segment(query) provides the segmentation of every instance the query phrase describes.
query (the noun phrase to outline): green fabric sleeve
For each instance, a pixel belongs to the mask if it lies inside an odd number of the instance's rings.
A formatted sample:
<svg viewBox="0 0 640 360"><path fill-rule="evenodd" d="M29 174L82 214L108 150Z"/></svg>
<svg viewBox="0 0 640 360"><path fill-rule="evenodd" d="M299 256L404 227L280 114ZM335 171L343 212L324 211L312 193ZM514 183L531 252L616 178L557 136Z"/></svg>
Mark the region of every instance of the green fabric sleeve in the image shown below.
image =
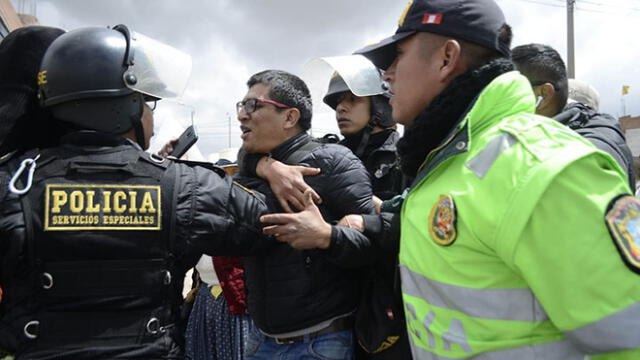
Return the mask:
<svg viewBox="0 0 640 360"><path fill-rule="evenodd" d="M535 206L518 240L512 259L515 268L529 285L554 324L565 333L599 322L640 301L640 276L632 272L624 263L611 237L604 219L609 203L619 195L628 193L626 181L619 171L611 166L601 154L595 153L572 163L553 179ZM596 348L616 341L600 337ZM633 329L626 329L636 334L640 333L640 321L636 321ZM591 344L581 343L581 347L591 348Z"/></svg>
<svg viewBox="0 0 640 360"><path fill-rule="evenodd" d="M596 355L590 356L590 360L636 360L640 359L640 349L633 349L635 350L630 350L612 353L606 354Z"/></svg>

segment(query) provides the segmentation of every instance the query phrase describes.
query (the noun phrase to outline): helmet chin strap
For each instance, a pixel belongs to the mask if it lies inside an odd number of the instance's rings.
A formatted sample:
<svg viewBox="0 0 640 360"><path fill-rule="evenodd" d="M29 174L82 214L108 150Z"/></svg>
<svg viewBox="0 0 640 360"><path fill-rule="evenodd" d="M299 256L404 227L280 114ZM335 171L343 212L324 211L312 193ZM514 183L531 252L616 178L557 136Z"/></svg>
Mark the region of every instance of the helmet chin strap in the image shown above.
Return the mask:
<svg viewBox="0 0 640 360"><path fill-rule="evenodd" d="M375 105L373 97L371 97L371 102L370 109L371 117L365 128L362 131L362 137L357 149L356 148L355 155L359 158L361 158L369 141L371 133L373 130L374 126L378 126L380 114L379 114L378 110Z"/></svg>
<svg viewBox="0 0 640 360"><path fill-rule="evenodd" d="M366 147L369 141L371 133L373 129L377 124L377 117L380 115L375 111L377 110L374 105L372 98L370 109L371 117L369 121L366 126L362 130L362 136L359 144L354 154L360 159L363 155Z"/></svg>
<svg viewBox="0 0 640 360"><path fill-rule="evenodd" d="M355 155L359 158L361 158L364 153L364 151L369 141L370 135L373 128L371 124L367 124L367 125L363 130L362 137L357 149L356 148Z"/></svg>
<svg viewBox="0 0 640 360"><path fill-rule="evenodd" d="M144 151L146 143L145 142L144 131L141 120L139 119L133 119L132 122L135 131L136 137L136 141Z"/></svg>
<svg viewBox="0 0 640 360"><path fill-rule="evenodd" d="M140 97L139 106L139 111L137 115L131 118L131 122L133 126L136 137L136 141L144 151L145 149L145 141L144 130L141 119L143 115L144 109L144 102L141 95Z"/></svg>

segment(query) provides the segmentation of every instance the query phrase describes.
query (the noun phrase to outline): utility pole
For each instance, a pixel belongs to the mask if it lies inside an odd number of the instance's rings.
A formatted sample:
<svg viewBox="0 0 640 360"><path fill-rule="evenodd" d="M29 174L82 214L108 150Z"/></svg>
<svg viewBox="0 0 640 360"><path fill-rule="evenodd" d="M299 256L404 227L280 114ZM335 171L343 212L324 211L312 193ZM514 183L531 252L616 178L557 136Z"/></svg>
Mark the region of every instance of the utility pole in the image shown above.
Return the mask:
<svg viewBox="0 0 640 360"><path fill-rule="evenodd" d="M567 64L568 78L575 78L575 53L574 48L575 44L574 37L574 12L575 4L576 0L567 0L567 50L568 54L567 59Z"/></svg>

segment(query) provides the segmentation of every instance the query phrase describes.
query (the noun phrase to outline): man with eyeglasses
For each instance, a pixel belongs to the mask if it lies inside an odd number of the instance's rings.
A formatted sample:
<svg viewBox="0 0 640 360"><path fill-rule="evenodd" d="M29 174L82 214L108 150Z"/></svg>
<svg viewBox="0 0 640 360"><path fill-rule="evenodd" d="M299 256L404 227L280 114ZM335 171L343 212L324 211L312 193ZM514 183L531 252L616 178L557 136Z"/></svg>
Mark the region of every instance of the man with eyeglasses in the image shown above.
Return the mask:
<svg viewBox="0 0 640 360"><path fill-rule="evenodd" d="M281 243L260 255L247 258L245 262L245 273L249 312L256 325L250 332L245 354L248 359L303 358L314 356L336 359L351 359L353 355L353 313L359 299L361 267L373 259L373 249L367 238L356 232L348 232L346 228L328 225L349 213L370 214L374 212L371 184L366 170L356 156L342 145L318 143L305 132L311 127L312 105L308 88L301 79L284 71L266 70L252 76L247 83L249 89L243 100L237 103L238 119L242 133L242 150L248 154L239 157L240 175L236 180L242 184L265 194L270 212L282 212L283 208L273 194L267 182L259 178L261 166L254 175L257 160L274 163L274 159L289 165L304 164L321 172L308 168L307 183L322 200L315 220L304 218L273 234ZM291 203L300 211L304 205L300 201ZM289 230L298 232L296 236L289 235ZM306 242L304 247L297 246L298 242Z"/></svg>
<svg viewBox="0 0 640 360"><path fill-rule="evenodd" d="M536 113L552 118L574 130L597 147L613 156L627 174L630 187L634 190L636 181L633 166L633 156L626 142L624 132L618 120L608 114L601 113L569 97L569 88L565 64L556 50L549 46L535 43L515 47L512 51L512 58L515 65L520 72L529 79L537 99Z"/></svg>

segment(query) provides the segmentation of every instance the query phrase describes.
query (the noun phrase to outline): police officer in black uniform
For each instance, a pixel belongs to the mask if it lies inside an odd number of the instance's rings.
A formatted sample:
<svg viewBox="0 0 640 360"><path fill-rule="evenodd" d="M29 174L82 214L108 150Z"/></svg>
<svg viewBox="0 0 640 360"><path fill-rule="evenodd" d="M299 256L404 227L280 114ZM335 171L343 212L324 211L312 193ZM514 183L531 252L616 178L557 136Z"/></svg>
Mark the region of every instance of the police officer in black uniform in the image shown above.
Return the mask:
<svg viewBox="0 0 640 360"><path fill-rule="evenodd" d="M403 178L399 166L396 149L396 144L399 139L399 135L395 128L396 123L391 116L391 108L388 98L383 94L367 96L369 103L369 121L364 124L359 124L352 121L354 119L343 119L351 122L356 127L360 127L357 131L341 132L344 137L339 143L349 148L363 163L371 176L373 194L382 200L386 200L402 192L403 188ZM342 118L355 115L350 113L351 105L358 97L352 93L347 84L336 71L330 81L327 93L322 100L336 111L336 119L340 125Z"/></svg>
<svg viewBox="0 0 640 360"><path fill-rule="evenodd" d="M410 181L400 170L396 144L400 137L395 128L396 122L392 119L389 98L384 94L368 96L369 108L369 121L363 125L356 119L365 108L356 104L367 99L357 97L339 73L335 72L330 80L328 89L323 101L336 111L336 119L344 137L339 143L349 148L362 161L370 175L374 195L383 200L387 200L401 193ZM362 313L357 315L355 330L359 345L356 350L356 359L378 360L397 359L410 359L411 355L404 323L400 290L396 285L395 272L397 265L397 249L382 248L365 281L363 299L359 306ZM377 301L369 301L365 297L377 297ZM378 321L372 321L377 311L379 315ZM383 318L393 311L392 319ZM341 121L348 122L347 126L342 126ZM379 314L386 308L386 314Z"/></svg>
<svg viewBox="0 0 640 360"><path fill-rule="evenodd" d="M96 359L101 358L173 359L182 357L181 292L185 271L194 266L202 252L220 254L250 254L272 243L262 236L257 219L267 209L259 195L235 185L217 168L172 161L146 153L153 126L153 116L148 102L178 95L183 89L190 70L190 59L187 55L119 25L113 28L85 28L68 32L54 41L45 54L38 78L42 103L50 110L64 132L60 146L3 158L0 167L0 277L4 292L0 308L0 348L20 359Z"/></svg>

